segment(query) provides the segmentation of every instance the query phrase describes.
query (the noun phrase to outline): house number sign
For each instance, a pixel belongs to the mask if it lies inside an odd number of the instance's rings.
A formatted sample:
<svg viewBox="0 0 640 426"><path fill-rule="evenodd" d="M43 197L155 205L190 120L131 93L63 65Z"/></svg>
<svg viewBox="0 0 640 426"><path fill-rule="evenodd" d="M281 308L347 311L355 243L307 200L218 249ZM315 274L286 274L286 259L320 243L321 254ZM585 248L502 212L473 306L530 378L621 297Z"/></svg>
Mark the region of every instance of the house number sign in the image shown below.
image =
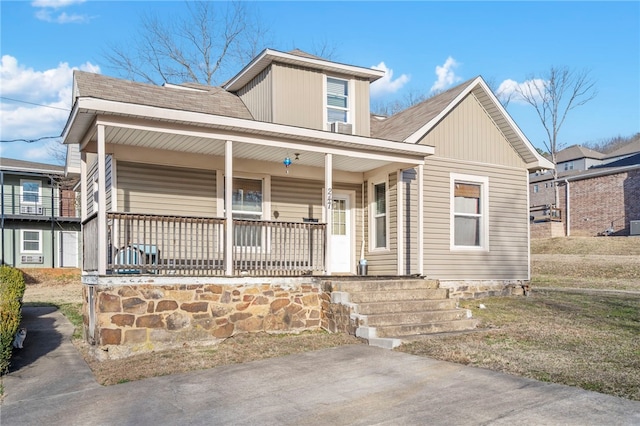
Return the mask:
<svg viewBox="0 0 640 426"><path fill-rule="evenodd" d="M326 202L327 210L331 210L332 208L332 188L328 188L327 191L327 197Z"/></svg>

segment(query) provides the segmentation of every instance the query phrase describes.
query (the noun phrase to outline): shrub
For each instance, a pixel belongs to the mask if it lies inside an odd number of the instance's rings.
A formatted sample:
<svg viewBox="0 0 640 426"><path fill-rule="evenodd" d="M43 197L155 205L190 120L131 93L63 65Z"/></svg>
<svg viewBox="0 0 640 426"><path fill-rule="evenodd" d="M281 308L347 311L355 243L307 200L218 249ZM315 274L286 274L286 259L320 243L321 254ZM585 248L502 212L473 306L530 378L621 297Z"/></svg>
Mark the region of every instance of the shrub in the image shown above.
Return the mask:
<svg viewBox="0 0 640 426"><path fill-rule="evenodd" d="M12 352L12 344L16 333L19 327L21 319L22 298L25 290L25 281L22 272L17 269L7 266L0 266L0 374L4 374L7 370L9 365Z"/></svg>

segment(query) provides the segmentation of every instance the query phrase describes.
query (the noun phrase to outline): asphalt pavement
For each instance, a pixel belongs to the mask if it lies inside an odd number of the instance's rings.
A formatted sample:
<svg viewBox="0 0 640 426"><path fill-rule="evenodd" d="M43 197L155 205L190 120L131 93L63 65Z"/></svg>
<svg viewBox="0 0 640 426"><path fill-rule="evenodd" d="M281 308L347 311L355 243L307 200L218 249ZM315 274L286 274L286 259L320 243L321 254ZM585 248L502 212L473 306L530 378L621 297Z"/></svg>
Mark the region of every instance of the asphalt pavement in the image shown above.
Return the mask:
<svg viewBox="0 0 640 426"><path fill-rule="evenodd" d="M87 365L71 343L72 325L57 311L51 308L25 307L23 321L28 330L24 348L16 351L12 371L3 378L5 395L0 408L0 425L251 425L640 425L640 403L572 387L541 382L487 370L415 356L364 345L352 345L206 370L153 378L110 386L99 386Z"/></svg>

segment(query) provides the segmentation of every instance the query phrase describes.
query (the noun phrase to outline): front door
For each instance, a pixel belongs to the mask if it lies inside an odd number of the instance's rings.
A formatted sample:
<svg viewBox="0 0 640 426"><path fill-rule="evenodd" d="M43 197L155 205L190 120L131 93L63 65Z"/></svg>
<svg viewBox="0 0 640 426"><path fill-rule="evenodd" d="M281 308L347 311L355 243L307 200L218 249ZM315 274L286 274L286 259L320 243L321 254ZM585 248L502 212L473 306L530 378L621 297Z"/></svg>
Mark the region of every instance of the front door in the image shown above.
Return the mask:
<svg viewBox="0 0 640 426"><path fill-rule="evenodd" d="M331 264L333 273L351 273L353 268L352 239L350 197L345 194L334 193L331 215L332 236L331 237Z"/></svg>

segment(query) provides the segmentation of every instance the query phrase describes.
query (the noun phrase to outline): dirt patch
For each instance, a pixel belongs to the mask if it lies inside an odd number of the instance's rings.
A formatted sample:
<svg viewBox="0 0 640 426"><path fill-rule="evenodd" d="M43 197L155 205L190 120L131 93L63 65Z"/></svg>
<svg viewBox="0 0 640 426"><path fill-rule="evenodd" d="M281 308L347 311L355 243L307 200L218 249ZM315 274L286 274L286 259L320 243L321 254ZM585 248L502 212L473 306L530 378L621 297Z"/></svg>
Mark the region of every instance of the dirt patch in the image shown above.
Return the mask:
<svg viewBox="0 0 640 426"><path fill-rule="evenodd" d="M82 293L81 274L78 269L66 269L62 268L50 269L40 269L33 268L29 269L21 269L25 278L26 286L25 293L23 299L24 303L50 303L58 305L68 303L82 303Z"/></svg>

